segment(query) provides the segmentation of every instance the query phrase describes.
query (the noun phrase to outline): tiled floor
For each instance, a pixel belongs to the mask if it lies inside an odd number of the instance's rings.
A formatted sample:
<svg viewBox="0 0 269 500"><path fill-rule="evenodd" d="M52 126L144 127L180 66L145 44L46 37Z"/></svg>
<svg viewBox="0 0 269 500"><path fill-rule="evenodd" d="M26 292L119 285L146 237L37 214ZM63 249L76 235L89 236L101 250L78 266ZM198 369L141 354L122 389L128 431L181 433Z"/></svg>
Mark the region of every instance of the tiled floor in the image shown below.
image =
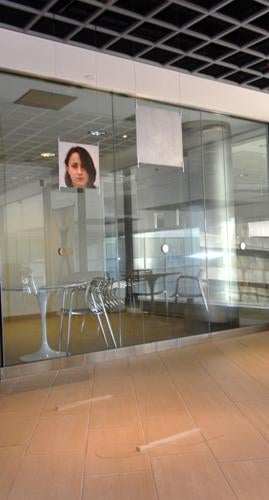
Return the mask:
<svg viewBox="0 0 269 500"><path fill-rule="evenodd" d="M120 360L2 381L0 385L0 500L217 500L269 500L269 336L267 331L241 337L192 345L188 347ZM143 452L137 451L137 446L162 440L162 443ZM70 403L97 398L93 402L75 406ZM186 433L171 442L165 439L181 433ZM97 399L103 396L112 396L105 399Z"/></svg>

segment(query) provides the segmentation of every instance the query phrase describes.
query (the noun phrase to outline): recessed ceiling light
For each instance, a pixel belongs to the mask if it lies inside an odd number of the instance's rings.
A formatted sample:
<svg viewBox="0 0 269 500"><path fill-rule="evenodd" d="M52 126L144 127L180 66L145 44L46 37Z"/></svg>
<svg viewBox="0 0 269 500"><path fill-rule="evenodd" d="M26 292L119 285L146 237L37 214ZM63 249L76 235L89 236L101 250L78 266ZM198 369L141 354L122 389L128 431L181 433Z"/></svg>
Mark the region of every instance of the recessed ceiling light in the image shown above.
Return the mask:
<svg viewBox="0 0 269 500"><path fill-rule="evenodd" d="M55 153L51 152L43 152L39 154L41 155L40 156L44 158L50 158L55 157Z"/></svg>
<svg viewBox="0 0 269 500"><path fill-rule="evenodd" d="M91 134L90 135L95 137L104 136L106 135L106 132L105 131L95 130L91 130L87 132L89 133L87 134Z"/></svg>

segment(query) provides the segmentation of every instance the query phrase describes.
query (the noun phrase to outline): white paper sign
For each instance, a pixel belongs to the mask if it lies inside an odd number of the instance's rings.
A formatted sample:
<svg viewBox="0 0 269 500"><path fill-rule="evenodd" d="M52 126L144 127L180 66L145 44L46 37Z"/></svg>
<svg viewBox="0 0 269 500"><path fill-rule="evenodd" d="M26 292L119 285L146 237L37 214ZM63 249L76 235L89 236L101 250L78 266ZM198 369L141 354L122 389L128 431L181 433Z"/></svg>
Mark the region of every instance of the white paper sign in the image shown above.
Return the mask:
<svg viewBox="0 0 269 500"><path fill-rule="evenodd" d="M179 111L160 107L155 107L142 103L138 102L136 110L136 122L137 148L138 164L162 165L164 166L183 167L182 127L181 113Z"/></svg>

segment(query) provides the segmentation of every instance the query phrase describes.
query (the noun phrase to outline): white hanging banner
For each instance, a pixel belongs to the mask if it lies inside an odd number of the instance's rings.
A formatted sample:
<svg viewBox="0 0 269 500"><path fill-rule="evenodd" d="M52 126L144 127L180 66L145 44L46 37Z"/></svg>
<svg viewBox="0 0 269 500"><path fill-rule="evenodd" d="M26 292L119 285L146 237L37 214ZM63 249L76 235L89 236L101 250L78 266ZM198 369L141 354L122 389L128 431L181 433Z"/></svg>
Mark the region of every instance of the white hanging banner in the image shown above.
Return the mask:
<svg viewBox="0 0 269 500"><path fill-rule="evenodd" d="M136 128L138 165L144 164L151 165L158 165L175 167L179 167L183 168L182 124L182 117L179 111L162 107L158 107L143 103L138 101L136 107Z"/></svg>

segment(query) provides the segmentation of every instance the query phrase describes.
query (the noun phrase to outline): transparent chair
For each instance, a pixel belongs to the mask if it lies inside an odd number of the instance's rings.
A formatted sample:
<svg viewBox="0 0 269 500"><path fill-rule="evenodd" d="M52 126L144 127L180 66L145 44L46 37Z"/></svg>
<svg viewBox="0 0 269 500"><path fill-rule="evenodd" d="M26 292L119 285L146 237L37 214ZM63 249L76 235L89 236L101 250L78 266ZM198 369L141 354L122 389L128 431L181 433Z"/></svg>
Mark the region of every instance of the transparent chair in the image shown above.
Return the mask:
<svg viewBox="0 0 269 500"><path fill-rule="evenodd" d="M35 295L37 296L38 294L38 289L35 282L32 271L33 270L29 267L22 267L21 271L21 275L22 289L24 293Z"/></svg>
<svg viewBox="0 0 269 500"><path fill-rule="evenodd" d="M108 313L117 311L121 308L125 307L125 299L118 292L118 290L124 288L123 282L108 279L101 277L103 278L95 278L86 286L77 287L69 292L69 297L66 301L65 307L62 308L61 317L61 333L60 338L61 340L63 329L63 319L66 314L68 318L67 335L67 345L66 350L67 354L70 354L72 319L73 316L82 316L83 318L81 329L82 332L86 315L90 314L96 316L106 347L109 348L109 340L107 335L107 331L114 347L117 348L117 345L112 327L109 318ZM76 298L77 300L83 291L83 307L75 308Z"/></svg>
<svg viewBox="0 0 269 500"><path fill-rule="evenodd" d="M201 273L197 276L181 274L178 277L176 281L176 287L175 292L173 296L175 300L175 303L178 303L178 300L180 297L190 299L198 298L200 297L205 308L207 313L209 313L208 303L203 286L203 283L201 277Z"/></svg>
<svg viewBox="0 0 269 500"><path fill-rule="evenodd" d="M136 301L145 299L153 301L156 295L166 294L165 280L165 276L156 277L156 273L153 273L151 269L135 269L132 273L128 278L128 291L129 301L131 306L135 311L136 305ZM155 285L160 283L162 280L162 286L160 287Z"/></svg>
<svg viewBox="0 0 269 500"><path fill-rule="evenodd" d="M61 350L62 338L63 334L64 320L65 316L67 316L67 338L66 353L69 354L70 345L70 341L72 322L72 316L81 316L82 318L80 330L81 334L85 324L86 315L89 314L89 310L85 303L84 298L85 291L87 287L87 282L84 283L79 283L75 284L71 287L64 289L62 296L62 302L60 310L60 325L59 344L58 349ZM82 301L83 305L80 305Z"/></svg>

